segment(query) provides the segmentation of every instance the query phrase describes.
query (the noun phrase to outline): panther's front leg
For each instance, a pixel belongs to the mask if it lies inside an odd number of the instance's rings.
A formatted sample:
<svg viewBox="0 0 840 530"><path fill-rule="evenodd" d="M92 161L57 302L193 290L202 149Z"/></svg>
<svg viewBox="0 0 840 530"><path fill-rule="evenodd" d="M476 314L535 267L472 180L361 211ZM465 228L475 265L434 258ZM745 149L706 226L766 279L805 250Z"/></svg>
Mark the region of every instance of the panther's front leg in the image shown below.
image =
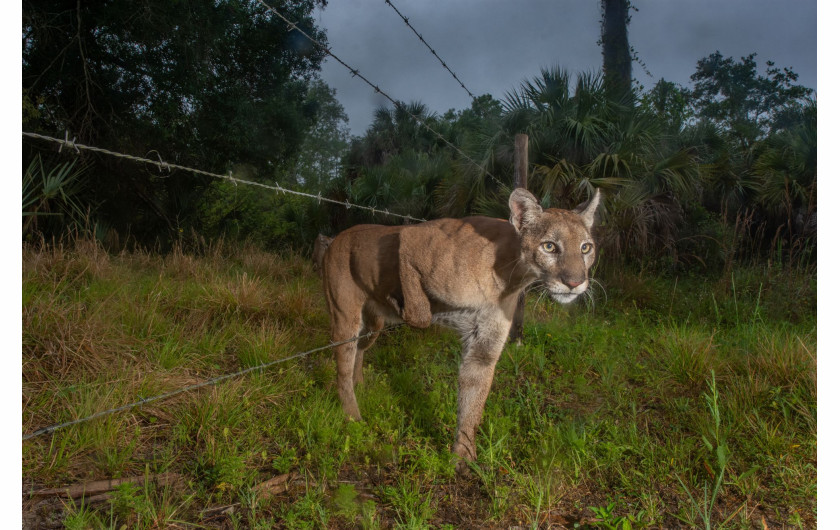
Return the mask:
<svg viewBox="0 0 840 530"><path fill-rule="evenodd" d="M456 465L459 472L464 473L468 468L464 460L474 461L476 457L476 430L481 420L486 400L491 387L496 364L500 356L511 326L511 317L496 307L483 313L476 313L470 324L461 329L463 348L462 359L459 371L458 413L456 434L452 452L462 459Z"/></svg>

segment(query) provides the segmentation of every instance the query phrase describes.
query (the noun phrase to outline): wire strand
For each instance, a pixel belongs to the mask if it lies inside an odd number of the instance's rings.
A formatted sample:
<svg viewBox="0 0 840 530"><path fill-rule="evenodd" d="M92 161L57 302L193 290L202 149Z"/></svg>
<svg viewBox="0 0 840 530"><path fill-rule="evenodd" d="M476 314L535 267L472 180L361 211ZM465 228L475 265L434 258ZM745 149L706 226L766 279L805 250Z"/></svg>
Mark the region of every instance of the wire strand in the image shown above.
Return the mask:
<svg viewBox="0 0 840 530"><path fill-rule="evenodd" d="M409 22L408 17L404 16L390 0L385 0L385 3L390 6L419 39L431 53L452 76L456 81L467 93L471 99L475 99L474 95L442 59L423 37Z"/></svg>
<svg viewBox="0 0 840 530"><path fill-rule="evenodd" d="M62 139L24 131L23 136L57 143L62 146L68 146L74 148L78 154L82 150L90 151L145 164L151 164L163 170L180 170L229 181L235 184L241 184L259 187L279 193L289 194L312 198L317 200L344 206L348 208L355 208L369 211L375 214L381 214L396 217L415 222L425 222L426 219L391 212L387 209L383 210L374 207L358 205L347 201L340 201L324 197L320 193L317 195L285 188L280 186L275 182L274 186L235 177L230 173L223 175L184 166L163 161L158 153L158 160L144 158L77 143L73 140Z"/></svg>
<svg viewBox="0 0 840 530"><path fill-rule="evenodd" d="M149 403L167 399L179 394L204 387L217 384L222 381L237 377L281 363L306 356L316 352L347 343L359 340L381 332L389 331L398 327L403 324L394 324L381 330L372 332L345 340L332 343L284 358L268 362L233 373L223 375L205 381L151 397L141 399L132 403L101 411L85 417L74 420L45 427L24 435L22 441L28 440L37 436L75 425L83 423L102 417Z"/></svg>

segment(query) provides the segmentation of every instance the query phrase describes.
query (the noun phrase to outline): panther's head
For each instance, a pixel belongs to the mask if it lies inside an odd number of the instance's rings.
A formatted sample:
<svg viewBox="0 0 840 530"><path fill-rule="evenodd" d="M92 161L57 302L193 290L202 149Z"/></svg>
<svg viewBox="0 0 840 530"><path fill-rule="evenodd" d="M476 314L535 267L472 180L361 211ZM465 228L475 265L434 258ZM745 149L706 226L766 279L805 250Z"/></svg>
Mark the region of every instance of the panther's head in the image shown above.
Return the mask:
<svg viewBox="0 0 840 530"><path fill-rule="evenodd" d="M561 303L569 303L586 291L589 286L588 271L595 262L596 248L591 232L595 222L595 216L600 200L600 191L596 190L591 199L572 211L552 208L544 210L533 195L523 188L516 188L510 196L509 203L511 212L510 221L520 235L521 249L521 262L529 266L537 281L541 282L554 300Z"/></svg>

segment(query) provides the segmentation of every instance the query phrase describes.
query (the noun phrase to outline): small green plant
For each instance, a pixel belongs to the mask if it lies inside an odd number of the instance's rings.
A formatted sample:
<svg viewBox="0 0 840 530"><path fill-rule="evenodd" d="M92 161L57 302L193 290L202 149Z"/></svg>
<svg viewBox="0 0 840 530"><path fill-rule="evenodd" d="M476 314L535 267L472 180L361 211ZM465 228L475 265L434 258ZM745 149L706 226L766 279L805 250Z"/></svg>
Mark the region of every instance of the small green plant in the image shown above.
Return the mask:
<svg viewBox="0 0 840 530"><path fill-rule="evenodd" d="M272 468L282 474L289 473L298 462L296 452L293 448L285 447L280 450L278 455L272 460Z"/></svg>
<svg viewBox="0 0 840 530"><path fill-rule="evenodd" d="M102 449L97 459L99 465L110 477L119 477L127 466L132 458L139 439L139 429L135 429L134 434L124 446L109 444Z"/></svg>
<svg viewBox="0 0 840 530"><path fill-rule="evenodd" d="M379 517L377 511L377 507L375 502L371 500L367 500L362 503L361 514L361 525L364 530L379 530L381 526Z"/></svg>
<svg viewBox="0 0 840 530"><path fill-rule="evenodd" d="M709 392L704 394L704 399L713 422L711 436L711 441L704 433L701 438L705 447L716 459L717 466L715 482L710 493L708 482L704 480L702 502L693 495L680 477L677 478L682 488L688 496L695 513L700 515L706 530L711 530L712 526L713 507L722 485L727 465L731 456L731 452L721 434L721 414L719 404L719 398L714 371L711 370L711 379L708 383ZM692 525L693 521L684 521Z"/></svg>
<svg viewBox="0 0 840 530"><path fill-rule="evenodd" d="M402 527L412 529L427 528L429 519L436 513L431 503L431 492L421 493L421 485L407 477L401 477L396 486L386 486L381 489L382 496L396 511L397 519Z"/></svg>
<svg viewBox="0 0 840 530"><path fill-rule="evenodd" d="M283 520L288 528L304 529L327 528L329 523L329 511L326 505L323 492L320 488L314 487L307 487L305 495L290 506L283 516Z"/></svg>
<svg viewBox="0 0 840 530"><path fill-rule="evenodd" d="M552 475L551 466L547 468L535 467L530 474L526 473L518 473L515 475L517 484L521 490L524 490L524 498L533 511L528 513L532 529L536 530L540 527L543 511L549 509L556 500L553 490L554 483Z"/></svg>
<svg viewBox="0 0 840 530"><path fill-rule="evenodd" d="M147 507L142 488L137 485L126 483L118 486L114 491L111 500L112 509L119 519L124 520L137 520L140 513L146 511Z"/></svg>
<svg viewBox="0 0 840 530"><path fill-rule="evenodd" d="M479 447L479 463L470 462L470 467L478 476L484 489L491 500L491 516L496 519L501 518L508 508L511 491L511 487L504 478L512 472L509 463L509 452L506 448L508 438L507 434L497 435L496 430L496 422L489 418L484 427L480 428Z"/></svg>
<svg viewBox="0 0 840 530"><path fill-rule="evenodd" d="M360 510L360 506L357 502L358 494L353 484L340 484L333 494L333 502L335 505L337 514L352 522L355 520L356 516Z"/></svg>
<svg viewBox="0 0 840 530"><path fill-rule="evenodd" d="M606 507L588 507L595 514L596 520L592 523L598 528L603 528L609 530L631 530L634 524L638 523L637 517L633 515L622 516L614 515L613 512L616 506L616 502L610 502Z"/></svg>
<svg viewBox="0 0 840 530"><path fill-rule="evenodd" d="M66 530L87 530L93 528L107 528L112 529L117 527L112 521L108 524L101 520L98 514L85 504L83 498L78 507L72 499L64 505L66 514L63 523Z"/></svg>

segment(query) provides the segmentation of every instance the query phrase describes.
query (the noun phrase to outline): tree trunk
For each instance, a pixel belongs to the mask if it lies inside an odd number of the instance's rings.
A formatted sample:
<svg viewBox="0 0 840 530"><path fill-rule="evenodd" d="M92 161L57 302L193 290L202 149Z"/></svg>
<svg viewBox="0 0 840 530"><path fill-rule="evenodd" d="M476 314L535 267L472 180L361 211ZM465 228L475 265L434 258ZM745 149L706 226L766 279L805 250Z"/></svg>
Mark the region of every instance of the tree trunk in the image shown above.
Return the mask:
<svg viewBox="0 0 840 530"><path fill-rule="evenodd" d="M627 26L629 22L629 0L601 0L602 6L602 28L601 39L605 88L612 99L617 99L630 92L632 79L631 74L632 61L628 37Z"/></svg>

